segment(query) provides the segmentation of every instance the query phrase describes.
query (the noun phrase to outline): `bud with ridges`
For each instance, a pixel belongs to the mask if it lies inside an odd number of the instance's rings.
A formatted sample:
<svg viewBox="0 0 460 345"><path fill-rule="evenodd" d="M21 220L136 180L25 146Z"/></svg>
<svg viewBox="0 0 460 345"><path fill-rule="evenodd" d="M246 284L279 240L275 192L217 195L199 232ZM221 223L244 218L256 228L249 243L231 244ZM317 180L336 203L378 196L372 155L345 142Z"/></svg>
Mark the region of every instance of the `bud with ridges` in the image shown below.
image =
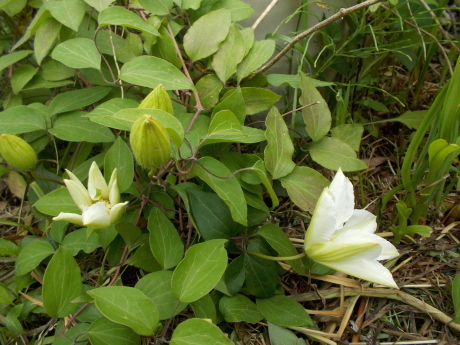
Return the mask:
<svg viewBox="0 0 460 345"><path fill-rule="evenodd" d="M28 170L32 170L35 166L37 162L37 156L34 150L26 141L19 137L14 135L8 134L0 134L0 153L5 160L13 167L17 169Z"/></svg>
<svg viewBox="0 0 460 345"><path fill-rule="evenodd" d="M173 109L171 100L168 94L161 84L152 91L150 93L141 103L138 108L142 108L159 109L169 113L173 115Z"/></svg>
<svg viewBox="0 0 460 345"><path fill-rule="evenodd" d="M147 169L155 169L161 166L167 162L171 156L171 147L169 134L164 126L157 120L146 114L140 117L135 121L131 130L130 139L131 147L135 158L138 164Z"/></svg>

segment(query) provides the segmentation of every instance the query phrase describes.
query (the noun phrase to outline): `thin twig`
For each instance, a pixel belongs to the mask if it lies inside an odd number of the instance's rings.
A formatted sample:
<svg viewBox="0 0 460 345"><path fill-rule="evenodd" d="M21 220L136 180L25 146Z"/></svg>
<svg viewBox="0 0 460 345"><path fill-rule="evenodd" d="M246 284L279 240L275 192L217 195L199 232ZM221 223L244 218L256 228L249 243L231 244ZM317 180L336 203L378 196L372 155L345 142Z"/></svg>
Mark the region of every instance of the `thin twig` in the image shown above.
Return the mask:
<svg viewBox="0 0 460 345"><path fill-rule="evenodd" d="M276 4L279 1L277 0L272 0L272 1L263 12L257 19L252 26L253 30L254 28L255 30L260 23L266 16Z"/></svg>
<svg viewBox="0 0 460 345"><path fill-rule="evenodd" d="M271 67L277 62L286 54L301 40L321 29L326 26L344 17L345 16L383 1L385 0L367 0L352 7L346 8L341 8L337 13L318 23L305 31L294 37L290 43L284 48L271 60L251 75L245 79L250 80L262 73Z"/></svg>

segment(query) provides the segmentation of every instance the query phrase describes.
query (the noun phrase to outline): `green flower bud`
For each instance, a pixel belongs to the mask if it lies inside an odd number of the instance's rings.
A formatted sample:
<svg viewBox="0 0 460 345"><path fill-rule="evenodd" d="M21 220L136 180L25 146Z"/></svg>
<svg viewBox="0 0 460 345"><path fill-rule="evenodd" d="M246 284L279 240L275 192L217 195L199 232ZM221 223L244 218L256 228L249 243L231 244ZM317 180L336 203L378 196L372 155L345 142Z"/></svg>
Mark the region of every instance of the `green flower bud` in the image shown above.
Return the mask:
<svg viewBox="0 0 460 345"><path fill-rule="evenodd" d="M164 126L157 120L153 119L151 115L143 115L136 120L131 130L130 139L131 147L135 158L138 164L147 169L155 169L166 163L171 156L171 147L169 134Z"/></svg>
<svg viewBox="0 0 460 345"><path fill-rule="evenodd" d="M168 94L161 84L155 88L141 103L138 108L142 108L159 109L169 113L173 115L173 109L171 100Z"/></svg>
<svg viewBox="0 0 460 345"><path fill-rule="evenodd" d="M26 141L19 137L14 135L8 134L0 134L0 153L5 160L13 167L17 169L28 170L32 170L35 166L37 162L37 156L34 150Z"/></svg>

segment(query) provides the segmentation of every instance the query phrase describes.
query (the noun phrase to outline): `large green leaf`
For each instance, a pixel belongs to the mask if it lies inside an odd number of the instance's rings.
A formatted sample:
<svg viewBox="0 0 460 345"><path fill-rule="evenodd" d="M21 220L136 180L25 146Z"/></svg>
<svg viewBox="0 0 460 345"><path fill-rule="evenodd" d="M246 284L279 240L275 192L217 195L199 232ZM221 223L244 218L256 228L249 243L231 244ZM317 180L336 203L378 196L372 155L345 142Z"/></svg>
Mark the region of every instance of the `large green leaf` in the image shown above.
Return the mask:
<svg viewBox="0 0 460 345"><path fill-rule="evenodd" d="M101 246L97 232L93 232L89 236L86 228L84 228L73 231L66 235L61 245L68 250L73 256L77 255L81 251L82 251L88 254L92 252L96 249Z"/></svg>
<svg viewBox="0 0 460 345"><path fill-rule="evenodd" d="M0 255L18 255L19 251L20 251L18 246L12 241L1 238L0 239Z"/></svg>
<svg viewBox="0 0 460 345"><path fill-rule="evenodd" d="M232 24L225 40L220 44L219 49L213 58L212 66L220 80L224 83L236 72L237 66L242 60L245 54L245 50L243 38L236 24Z"/></svg>
<svg viewBox="0 0 460 345"><path fill-rule="evenodd" d="M209 74L202 78L197 82L196 87L202 106L207 109L212 109L217 103L219 99L219 94L223 87L223 84L215 74Z"/></svg>
<svg viewBox="0 0 460 345"><path fill-rule="evenodd" d="M164 269L168 269L174 267L181 261L184 250L184 246L176 228L158 207L153 207L148 218L148 228L150 232L149 240L150 242L150 247L154 256Z"/></svg>
<svg viewBox="0 0 460 345"><path fill-rule="evenodd" d="M239 136L243 135L243 128L240 122L234 114L229 110L223 110L216 113L212 118L209 126L208 133L209 138L216 139L221 139L230 138L230 139L234 136Z"/></svg>
<svg viewBox="0 0 460 345"><path fill-rule="evenodd" d="M221 278L227 266L227 253L224 247L227 240L219 239L215 239L209 241L191 246L187 251L184 259L179 264L174 271L171 284L173 293L181 302L189 303L197 300L214 288Z"/></svg>
<svg viewBox="0 0 460 345"><path fill-rule="evenodd" d="M331 136L339 139L348 144L354 151L359 151L361 139L364 129L363 124L344 124L336 127L332 128L331 132Z"/></svg>
<svg viewBox="0 0 460 345"><path fill-rule="evenodd" d="M305 105L317 102L321 102L302 109L303 118L306 125L306 131L314 141L317 141L324 137L329 131L331 126L331 114L327 104L321 95L308 77L301 73L301 78L300 87L302 91L302 94L300 98L300 104Z"/></svg>
<svg viewBox="0 0 460 345"><path fill-rule="evenodd" d="M17 95L25 86L35 75L37 73L38 69L29 64L25 64L20 66L16 68L10 81L12 88L14 94Z"/></svg>
<svg viewBox="0 0 460 345"><path fill-rule="evenodd" d="M15 263L15 274L19 276L26 274L37 267L41 262L42 260L51 255L56 251L51 244L45 241L37 240L30 243L21 249Z"/></svg>
<svg viewBox="0 0 460 345"><path fill-rule="evenodd" d="M51 55L53 59L59 61L65 65L72 68L94 68L100 70L101 56L98 51L95 44L92 40L85 38L73 38L65 41L57 46L53 51Z"/></svg>
<svg viewBox="0 0 460 345"><path fill-rule="evenodd" d="M18 106L16 107L10 108L0 113L0 133L18 134L40 130L46 130L46 121L41 111L39 111L28 106Z"/></svg>
<svg viewBox="0 0 460 345"><path fill-rule="evenodd" d="M137 15L133 12L123 7L117 6L113 6L107 8L100 12L98 19L99 26L116 25L128 27L132 28L149 33L156 36L159 35L158 31L152 26L145 22Z"/></svg>
<svg viewBox="0 0 460 345"><path fill-rule="evenodd" d="M323 137L320 141L316 142L310 146L310 153L313 160L328 169L337 170L340 168L344 171L355 171L367 169L367 165L362 160L358 159L355 151L347 144L339 139L332 137Z"/></svg>
<svg viewBox="0 0 460 345"><path fill-rule="evenodd" d="M76 111L78 112L72 112L58 116L58 117L54 123L53 128L48 131L50 133L62 140L78 142L82 141L91 142L114 142L115 137L109 128L98 124L89 120L89 119L81 116L86 113Z"/></svg>
<svg viewBox="0 0 460 345"><path fill-rule="evenodd" d="M12 49L13 50L14 50L20 46L28 40L33 35L34 35L37 30L45 20L51 17L51 15L49 11L43 6L42 6L35 15L32 21L27 28L26 31L22 37L15 44Z"/></svg>
<svg viewBox="0 0 460 345"><path fill-rule="evenodd" d="M114 0L85 0L86 3L93 7L98 11L100 12L107 8L113 1Z"/></svg>
<svg viewBox="0 0 460 345"><path fill-rule="evenodd" d="M242 1L236 0L221 0L214 3L211 10L216 10L221 8L225 8L231 10L231 18L232 22L236 22L250 17L253 14L254 10L251 5Z"/></svg>
<svg viewBox="0 0 460 345"><path fill-rule="evenodd" d="M108 127L118 128L123 127L128 127L130 128L132 124L127 125L126 121L116 119L110 117L119 111L123 109L133 108L137 108L139 104L135 101L130 99L113 98L108 101L103 103L98 106L90 113L83 116L88 118L92 121Z"/></svg>
<svg viewBox="0 0 460 345"><path fill-rule="evenodd" d="M305 340L296 336L293 332L274 323L267 322L270 342L271 345L305 345Z"/></svg>
<svg viewBox="0 0 460 345"><path fill-rule="evenodd" d="M301 304L286 296L282 295L276 295L267 299L257 299L256 302L260 311L267 320L282 326L306 326L315 327L315 323L311 319L309 315Z"/></svg>
<svg viewBox="0 0 460 345"><path fill-rule="evenodd" d="M283 118L276 107L272 107L266 118L266 125L267 129L265 133L268 143L264 151L264 159L266 168L272 175L274 179L278 179L287 175L294 169L295 164L292 160L292 156L294 152L294 146L291 139L286 125Z"/></svg>
<svg viewBox="0 0 460 345"><path fill-rule="evenodd" d="M139 334L147 336L151 336L158 325L159 319L158 309L152 300L139 290L131 287L117 286L112 286L108 287L102 287L87 291L87 294L94 298L97 307L102 314L107 318L112 321L129 327Z"/></svg>
<svg viewBox="0 0 460 345"><path fill-rule="evenodd" d="M237 68L237 78L238 84L245 77L249 75L258 68L264 63L273 55L275 48L275 40L262 40L254 43L252 47Z"/></svg>
<svg viewBox="0 0 460 345"><path fill-rule="evenodd" d="M232 174L222 163L210 157L204 157L199 159L199 163L194 166L192 173L197 176L209 185L229 207L233 220L243 225L247 225L247 208L242 189L235 176L228 177ZM215 175L220 177L213 176Z"/></svg>
<svg viewBox="0 0 460 345"><path fill-rule="evenodd" d="M222 314L227 322L241 322L256 323L263 319L262 315L259 311L255 303L251 301L248 297L240 294L235 294L237 295L231 297L223 296L219 304L219 309Z"/></svg>
<svg viewBox="0 0 460 345"><path fill-rule="evenodd" d="M226 9L221 9L207 13L199 18L190 28L184 36L184 48L188 56L194 61L196 61L209 56L218 51L220 43L225 39L229 31L231 23L231 12Z"/></svg>
<svg viewBox="0 0 460 345"><path fill-rule="evenodd" d="M265 110L274 105L281 97L273 92L264 88L248 87L241 88L243 97L245 102L246 110L247 115L251 115L256 114Z"/></svg>
<svg viewBox="0 0 460 345"><path fill-rule="evenodd" d="M273 296L275 292L276 286L278 283L279 279L276 272L275 263L258 257L247 254L244 254L244 258L245 282L245 292L257 297L266 298Z"/></svg>
<svg viewBox="0 0 460 345"><path fill-rule="evenodd" d="M21 50L23 51L19 51L4 55L0 57L0 73L1 73L3 69L23 59L33 52L32 50Z"/></svg>
<svg viewBox="0 0 460 345"><path fill-rule="evenodd" d="M193 85L175 66L168 62L159 58L151 56L139 56L125 64L121 69L120 78L127 82L154 89L160 84L167 90L195 89Z"/></svg>
<svg viewBox="0 0 460 345"><path fill-rule="evenodd" d="M91 325L87 323L80 323L72 327L63 333L61 332L64 327L64 323L59 323L56 329L56 333L54 337L53 345L72 345L76 343L81 338L82 334L86 334Z"/></svg>
<svg viewBox="0 0 460 345"><path fill-rule="evenodd" d="M156 37L156 43L150 48L151 55L165 60L173 65L177 68L181 69L181 63L176 53L175 45L175 41L170 35L166 27L162 26L159 29L160 36Z"/></svg>
<svg viewBox="0 0 460 345"><path fill-rule="evenodd" d="M246 116L246 108L245 101L242 94L241 88L238 88L230 90L223 96L221 101L213 109L212 116L218 112L222 110L230 110L238 119L243 126Z"/></svg>
<svg viewBox="0 0 460 345"><path fill-rule="evenodd" d="M53 256L48 265L43 278L43 303L47 313L52 317L64 317L76 310L77 305L70 302L82 293L82 287L80 269L74 258L66 248L60 247Z"/></svg>
<svg viewBox="0 0 460 345"><path fill-rule="evenodd" d="M154 302L158 309L159 313L159 319L162 320L168 319L180 313L187 305L186 303L181 303L173 294L171 288L171 283L173 272L169 271L160 271L148 274L143 277L136 283L135 288L141 291Z"/></svg>
<svg viewBox="0 0 460 345"><path fill-rule="evenodd" d="M55 42L59 34L61 28L61 24L53 18L49 18L41 25L37 31L34 42L34 53L38 64L40 65L42 61L48 54Z"/></svg>
<svg viewBox="0 0 460 345"><path fill-rule="evenodd" d="M57 216L60 212L71 213L81 213L81 211L75 203L72 198L67 188L60 188L49 193L39 199L33 206L39 211L44 214L52 216Z"/></svg>
<svg viewBox="0 0 460 345"><path fill-rule="evenodd" d="M244 256L240 255L235 259L231 261L226 270L221 280L217 285L215 289L230 296L234 295L240 291L244 283L246 275L246 271L244 269Z"/></svg>
<svg viewBox="0 0 460 345"><path fill-rule="evenodd" d="M48 1L44 3L46 9L48 9L53 17L62 24L68 27L74 31L78 31L79 26L85 14L86 6L84 1L80 0L61 0L59 1Z"/></svg>
<svg viewBox="0 0 460 345"><path fill-rule="evenodd" d="M155 15L168 15L173 7L174 3L174 0L157 0L153 1L149 0L139 0L139 3L148 11Z"/></svg>
<svg viewBox="0 0 460 345"><path fill-rule="evenodd" d="M317 171L311 168L302 166L296 166L290 174L280 179L283 186L287 191L292 201L303 210L308 211L312 213L320 195L325 187L329 186L329 181Z"/></svg>
<svg viewBox="0 0 460 345"><path fill-rule="evenodd" d="M50 115L53 115L61 113L79 109L86 106L91 105L104 97L109 93L111 89L107 87L98 86L96 87L88 88L61 93L55 97L54 97L49 106L49 111Z"/></svg>
<svg viewBox="0 0 460 345"><path fill-rule="evenodd" d="M188 319L177 326L173 333L172 338L169 344L172 345L233 345L234 343L224 335L219 328L207 320L201 319Z"/></svg>
<svg viewBox="0 0 460 345"><path fill-rule="evenodd" d="M115 168L117 169L118 186L121 194L122 193L127 190L130 186L133 180L134 172L134 163L132 154L129 147L120 136L115 141L113 145L107 152L104 162L104 175L107 181L109 180L112 173Z"/></svg>
<svg viewBox="0 0 460 345"><path fill-rule="evenodd" d="M193 189L187 189L187 194L189 198L192 216L200 234L206 241L219 238L224 239L228 239L232 236L235 236L245 228L241 225L233 221L229 208L218 195Z"/></svg>
<svg viewBox="0 0 460 345"><path fill-rule="evenodd" d="M111 321L104 317L101 317L92 323L88 330L87 335L92 345L139 345L141 342L140 336L136 333L130 328L121 324L115 323Z"/></svg>

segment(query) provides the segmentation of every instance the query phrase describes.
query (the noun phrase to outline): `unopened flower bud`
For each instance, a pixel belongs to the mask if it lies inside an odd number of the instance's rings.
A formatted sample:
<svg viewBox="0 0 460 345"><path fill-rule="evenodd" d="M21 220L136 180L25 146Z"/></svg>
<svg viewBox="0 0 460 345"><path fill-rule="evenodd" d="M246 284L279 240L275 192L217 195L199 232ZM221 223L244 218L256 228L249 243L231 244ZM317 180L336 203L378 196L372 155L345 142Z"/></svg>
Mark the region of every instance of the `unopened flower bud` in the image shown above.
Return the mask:
<svg viewBox="0 0 460 345"><path fill-rule="evenodd" d="M8 134L0 134L0 153L5 160L13 167L17 169L28 170L32 170L35 166L37 162L37 156L34 150L26 141L19 137L14 135Z"/></svg>
<svg viewBox="0 0 460 345"><path fill-rule="evenodd" d="M138 108L142 108L159 109L169 113L173 115L173 109L171 100L168 94L161 84L155 88L141 103Z"/></svg>
<svg viewBox="0 0 460 345"><path fill-rule="evenodd" d="M135 158L138 164L147 169L155 169L166 163L171 156L171 147L169 134L164 126L150 115L143 115L135 121L131 130L130 139L131 147Z"/></svg>

